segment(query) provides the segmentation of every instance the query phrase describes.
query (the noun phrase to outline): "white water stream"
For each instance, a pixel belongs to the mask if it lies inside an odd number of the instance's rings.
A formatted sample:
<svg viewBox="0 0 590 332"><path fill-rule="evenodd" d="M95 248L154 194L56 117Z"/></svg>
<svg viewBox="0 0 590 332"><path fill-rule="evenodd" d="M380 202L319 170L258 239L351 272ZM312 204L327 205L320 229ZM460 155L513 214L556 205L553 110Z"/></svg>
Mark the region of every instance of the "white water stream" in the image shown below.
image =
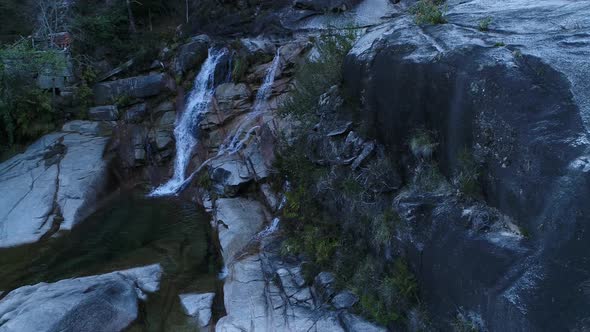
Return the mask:
<svg viewBox="0 0 590 332"><path fill-rule="evenodd" d="M158 187L151 192L149 196L165 196L177 194L186 182L186 171L192 155L193 150L197 143L196 132L202 114L207 111L214 93L215 83L214 85L215 70L220 60L228 53L226 49L217 50L210 49L209 54L194 82L194 87L189 96L184 111L176 124L174 132L176 143L176 152L174 164L174 175L168 182Z"/></svg>

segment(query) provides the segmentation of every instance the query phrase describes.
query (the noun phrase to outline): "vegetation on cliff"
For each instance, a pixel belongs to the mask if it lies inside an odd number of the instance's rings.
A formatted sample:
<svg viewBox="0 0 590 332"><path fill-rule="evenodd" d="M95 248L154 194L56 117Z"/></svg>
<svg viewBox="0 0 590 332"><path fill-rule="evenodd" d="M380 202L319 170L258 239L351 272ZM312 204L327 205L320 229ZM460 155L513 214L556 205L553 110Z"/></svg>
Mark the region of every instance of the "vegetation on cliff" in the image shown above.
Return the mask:
<svg viewBox="0 0 590 332"><path fill-rule="evenodd" d="M332 87L341 83L342 64L354 40L354 35L331 34L318 38L316 45L317 55L297 68L295 88L279 112L283 116L297 118L301 124L292 142L283 141L280 145L275 166L281 179L290 180L291 187L287 194L287 205L283 211L284 227L286 238L281 251L285 256L295 255L304 259L305 273L309 279L321 271L330 270L335 274L339 288L352 290L359 299L356 309L362 315L380 324L388 326L398 326L403 323L408 312L419 303L417 282L402 256L391 255L391 249L400 218L395 211L375 201L375 194L367 183L376 175L380 182L390 182L390 174L382 174L393 169L393 164L386 159L372 161L361 170L353 171L350 166L316 163L310 155L313 146L308 135L312 127L320 121L318 105L321 96ZM346 106L354 112L355 104Z"/></svg>

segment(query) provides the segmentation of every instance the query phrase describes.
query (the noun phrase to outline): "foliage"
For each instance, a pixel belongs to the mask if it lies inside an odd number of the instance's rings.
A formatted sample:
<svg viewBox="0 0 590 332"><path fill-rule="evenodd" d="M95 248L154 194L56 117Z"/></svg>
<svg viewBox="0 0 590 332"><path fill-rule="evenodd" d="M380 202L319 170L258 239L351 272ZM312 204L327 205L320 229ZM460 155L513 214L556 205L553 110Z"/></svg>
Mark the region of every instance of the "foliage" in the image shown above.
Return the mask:
<svg viewBox="0 0 590 332"><path fill-rule="evenodd" d="M443 3L445 1L439 0L419 0L410 10L415 17L416 23L421 25L426 24L443 24L447 22L444 16L444 12Z"/></svg>
<svg viewBox="0 0 590 332"><path fill-rule="evenodd" d="M14 0L0 0L0 23L0 42L10 43L15 41L18 37L27 36L32 32L32 23L30 19L32 16L30 12L30 3L26 1Z"/></svg>
<svg viewBox="0 0 590 332"><path fill-rule="evenodd" d="M77 88L76 88L74 96L75 104L81 108L82 113L93 104L93 99L94 95L93 90L89 87L96 81L96 74L93 69L89 66L83 66L80 76L81 81Z"/></svg>
<svg viewBox="0 0 590 332"><path fill-rule="evenodd" d="M243 80L246 74L249 65L247 57L236 57L233 62L232 75L232 79L235 83L239 82Z"/></svg>
<svg viewBox="0 0 590 332"><path fill-rule="evenodd" d="M382 213L373 218L371 225L372 238L373 242L373 246L379 250L383 248L391 245L395 234L395 227L399 224L400 220L399 216L395 211L391 209L387 209Z"/></svg>
<svg viewBox="0 0 590 332"><path fill-rule="evenodd" d="M109 4L96 0L92 1L77 2L74 6L71 28L75 41L73 45L73 53L80 57L100 58L101 60L105 57L115 64L124 62L131 58L135 59L134 66L144 66L151 63L157 56L162 44L170 39L175 30L166 26L160 29L153 29L152 19L161 18L164 22L168 22L161 17L165 15L172 17L174 11L163 1L152 1L132 2L133 21L139 28L135 31L130 31L131 22L125 1L116 0ZM179 1L170 1L171 4Z"/></svg>
<svg viewBox="0 0 590 332"><path fill-rule="evenodd" d="M415 174L413 184L415 186L421 190L428 191L434 191L440 188L442 185L447 183L445 177L441 173L438 167L438 165L434 162L420 164L415 171Z"/></svg>
<svg viewBox="0 0 590 332"><path fill-rule="evenodd" d="M314 58L306 61L298 67L295 76L295 89L283 106L279 111L281 115L291 115L298 119L304 119L314 114L320 96L324 93L332 86L340 83L342 79L342 67L345 56L351 48L356 37L353 29L346 33L335 33L322 35L315 43L315 47L317 54Z"/></svg>
<svg viewBox="0 0 590 332"><path fill-rule="evenodd" d="M207 190L211 190L213 185L213 183L207 171L201 171L197 178L197 187L200 188Z"/></svg>
<svg viewBox="0 0 590 332"><path fill-rule="evenodd" d="M463 314L459 313L456 317L456 318L452 323L453 331L456 332L477 332L480 330L479 329L476 324L471 321L466 317Z"/></svg>
<svg viewBox="0 0 590 332"><path fill-rule="evenodd" d="M469 197L474 198L481 196L480 175L480 166L475 160L471 151L467 149L463 149L459 154L457 160L458 164L454 174L453 182L457 187L460 192Z"/></svg>
<svg viewBox="0 0 590 332"><path fill-rule="evenodd" d="M380 273L378 265L375 259L368 256L358 268L352 280L351 288L359 295L360 300L359 305L359 309L362 314L376 322L383 325L387 325L392 322L399 321L402 317L401 312L410 305L417 302L417 282L402 259L397 259L392 267L387 265L384 272Z"/></svg>
<svg viewBox="0 0 590 332"><path fill-rule="evenodd" d="M492 22L492 18L491 17L487 17L479 21L478 25L478 29L481 31L488 31L489 29L489 27Z"/></svg>
<svg viewBox="0 0 590 332"><path fill-rule="evenodd" d="M0 49L0 137L8 144L2 144L5 148L14 144L28 141L53 129L55 125L56 115L52 105L50 94L39 89L36 85L34 77L40 72L55 71L62 69L65 64L64 58L59 52L51 51L40 51L34 48L26 41L21 41Z"/></svg>
<svg viewBox="0 0 590 332"><path fill-rule="evenodd" d="M438 145L433 138L434 134L426 130L420 129L422 130L417 130L411 139L409 144L411 152L413 153L415 157L423 159L430 159Z"/></svg>

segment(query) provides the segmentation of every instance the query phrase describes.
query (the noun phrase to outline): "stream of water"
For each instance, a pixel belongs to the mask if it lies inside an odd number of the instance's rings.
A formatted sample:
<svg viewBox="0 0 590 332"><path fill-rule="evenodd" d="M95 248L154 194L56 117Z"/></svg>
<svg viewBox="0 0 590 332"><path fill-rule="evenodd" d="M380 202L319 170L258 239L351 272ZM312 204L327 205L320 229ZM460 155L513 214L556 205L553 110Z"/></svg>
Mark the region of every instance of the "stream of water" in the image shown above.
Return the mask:
<svg viewBox="0 0 590 332"><path fill-rule="evenodd" d="M203 64L199 73L195 79L193 89L188 97L185 109L175 127L174 133L176 145L176 151L174 163L174 173L172 177L168 182L153 190L149 196L165 196L177 194L185 183L187 167L190 161L194 148L197 144L196 131L202 114L207 111L214 93L215 81L215 71L218 64L227 53L227 49L210 49L208 57Z"/></svg>

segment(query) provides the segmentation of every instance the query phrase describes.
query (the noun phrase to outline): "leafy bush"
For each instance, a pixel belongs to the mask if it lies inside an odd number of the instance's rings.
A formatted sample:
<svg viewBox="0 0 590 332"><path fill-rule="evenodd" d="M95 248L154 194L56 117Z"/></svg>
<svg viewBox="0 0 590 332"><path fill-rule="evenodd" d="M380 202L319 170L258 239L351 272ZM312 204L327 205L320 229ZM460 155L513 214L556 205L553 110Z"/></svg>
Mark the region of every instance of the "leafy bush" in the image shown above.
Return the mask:
<svg viewBox="0 0 590 332"><path fill-rule="evenodd" d="M420 0L410 9L411 13L415 16L415 20L417 24L443 24L447 22L444 16L444 9L442 5L444 1L440 0Z"/></svg>
<svg viewBox="0 0 590 332"><path fill-rule="evenodd" d="M283 115L291 115L298 119L304 119L314 114L316 109L319 98L325 92L332 86L340 83L342 79L342 67L344 59L346 55L352 47L355 37L354 32L336 33L323 35L316 41L315 46L317 50L317 57L306 61L298 67L295 76L295 88L279 111Z"/></svg>
<svg viewBox="0 0 590 332"><path fill-rule="evenodd" d="M478 25L478 29L481 31L488 31L489 29L489 27L492 21L492 19L491 17L487 17L479 21Z"/></svg>
<svg viewBox="0 0 590 332"><path fill-rule="evenodd" d="M432 133L426 130L417 130L413 136L410 140L409 146L412 153L415 157L423 159L430 159L434 153L435 150L438 145L435 141Z"/></svg>
<svg viewBox="0 0 590 332"><path fill-rule="evenodd" d="M36 86L35 75L43 71L57 71L65 65L64 58L60 53L52 51L40 51L35 49L26 41L22 41L15 44L6 46L0 50L0 137L8 144L1 144L4 149L16 143L25 143L55 128L56 115L51 103L51 95L47 92L41 90Z"/></svg>
<svg viewBox="0 0 590 332"><path fill-rule="evenodd" d="M463 149L459 154L457 159L458 163L453 180L453 182L457 187L460 192L469 197L474 198L481 196L480 175L480 166L475 160L472 153L467 149Z"/></svg>
<svg viewBox="0 0 590 332"><path fill-rule="evenodd" d="M73 45L73 53L77 56L82 58L86 57L104 59L105 57L115 64L124 62L131 58L135 60L133 65L135 68L149 65L157 56L162 44L172 39L175 30L166 26L159 29L152 29L151 20L158 15L164 15L168 13L164 4L159 4L160 1L142 1L142 5L137 7L138 2L133 2L134 22L140 27L135 31L130 31L131 23L125 1L117 0L107 4L101 1L78 1L74 6L71 28L75 41ZM164 20L163 24L168 22Z"/></svg>
<svg viewBox="0 0 590 332"><path fill-rule="evenodd" d="M400 223L400 219L396 212L392 209L388 209L374 218L373 218L371 226L373 244L376 249L379 250L384 247L390 246L394 237L395 233L395 228Z"/></svg>

